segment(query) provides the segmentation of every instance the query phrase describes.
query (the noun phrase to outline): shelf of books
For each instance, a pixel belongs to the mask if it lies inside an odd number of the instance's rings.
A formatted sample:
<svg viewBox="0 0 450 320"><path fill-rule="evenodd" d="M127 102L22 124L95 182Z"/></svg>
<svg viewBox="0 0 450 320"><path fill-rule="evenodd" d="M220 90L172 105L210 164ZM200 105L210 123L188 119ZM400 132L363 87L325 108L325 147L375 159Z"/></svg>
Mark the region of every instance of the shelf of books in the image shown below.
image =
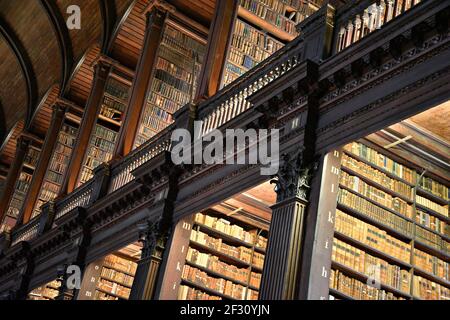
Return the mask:
<svg viewBox="0 0 450 320"><path fill-rule="evenodd" d="M182 270L181 283L178 293L178 300L257 300L260 285L265 251L267 244L266 232L242 221L210 211L206 213L197 213L194 218L194 226L191 231L189 245L184 266Z"/></svg>
<svg viewBox="0 0 450 320"><path fill-rule="evenodd" d="M290 41L298 35L295 26L309 16L319 9L322 1L278 0L240 0L238 10L238 17L236 21L230 44L230 48L224 69L224 73L222 83L223 87L232 82L283 47L285 42Z"/></svg>
<svg viewBox="0 0 450 320"><path fill-rule="evenodd" d="M197 80L203 61L206 48L205 46L206 42L202 39L175 22L169 20L165 24L161 43L159 47L148 94L146 106L144 107L135 141L135 147L137 147L173 122L172 115L180 108L191 101L192 97L196 90Z"/></svg>
<svg viewBox="0 0 450 320"><path fill-rule="evenodd" d="M130 295L137 267L137 262L140 256L141 246L132 244L89 265L85 273L78 298L80 300L128 300Z"/></svg>
<svg viewBox="0 0 450 320"><path fill-rule="evenodd" d="M9 230L14 226L22 208L29 188L31 183L32 177L39 158L40 150L36 147L32 145L28 149L18 178L16 182L12 196L5 216L0 227L0 233Z"/></svg>
<svg viewBox="0 0 450 320"><path fill-rule="evenodd" d="M50 300L55 300L59 293L59 291L60 283L56 280L35 289L28 294L28 300L41 300L45 301Z"/></svg>
<svg viewBox="0 0 450 320"><path fill-rule="evenodd" d="M266 28L282 39L288 41L297 35L296 25L318 10L321 5L321 1L284 0L240 0L239 15L243 16L262 28Z"/></svg>
<svg viewBox="0 0 450 320"><path fill-rule="evenodd" d="M37 200L34 206L32 217L33 218L41 213L41 206L50 201L54 200L59 194L63 181L71 156L78 130L78 125L66 119L58 135L57 140L53 154L42 183Z"/></svg>
<svg viewBox="0 0 450 320"><path fill-rule="evenodd" d="M381 152L369 147L362 142L354 142L345 146L341 166L340 183L335 220L334 242L332 256L332 272L330 282L330 299L355 299L372 300L421 299L450 300L450 280L449 267L450 257L449 194L448 181L437 181L418 172L404 164L393 160L387 152Z"/></svg>
<svg viewBox="0 0 450 320"><path fill-rule="evenodd" d="M102 105L99 112L97 122L93 129L88 148L86 152L83 166L78 179L78 187L92 178L94 169L102 163L110 161L112 158L116 143L118 138L118 134L123 120L123 116L126 109L129 94L130 86L110 75L106 86Z"/></svg>

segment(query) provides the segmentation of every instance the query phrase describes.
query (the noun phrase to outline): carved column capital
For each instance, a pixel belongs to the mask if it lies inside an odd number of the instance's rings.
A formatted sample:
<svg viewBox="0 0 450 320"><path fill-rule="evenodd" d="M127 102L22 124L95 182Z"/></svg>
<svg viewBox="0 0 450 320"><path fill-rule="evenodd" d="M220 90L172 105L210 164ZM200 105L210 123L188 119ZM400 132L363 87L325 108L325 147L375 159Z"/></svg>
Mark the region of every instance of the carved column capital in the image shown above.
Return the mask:
<svg viewBox="0 0 450 320"><path fill-rule="evenodd" d="M303 158L304 148L303 148L290 153L286 153L281 156L282 160L282 164L277 175L274 176L275 179L271 180L271 183L276 185L275 190L277 194L277 203L279 203L292 198L294 199L298 199L306 203L308 199L310 187L310 182L314 172L317 168L317 163L303 164Z"/></svg>

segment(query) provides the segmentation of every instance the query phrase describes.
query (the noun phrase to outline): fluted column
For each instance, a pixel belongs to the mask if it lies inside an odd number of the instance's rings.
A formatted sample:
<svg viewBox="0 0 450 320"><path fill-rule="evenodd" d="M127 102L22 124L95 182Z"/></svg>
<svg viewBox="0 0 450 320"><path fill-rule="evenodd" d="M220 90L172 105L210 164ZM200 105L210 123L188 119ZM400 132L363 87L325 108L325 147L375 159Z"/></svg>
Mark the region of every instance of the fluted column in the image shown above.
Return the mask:
<svg viewBox="0 0 450 320"><path fill-rule="evenodd" d="M277 179L272 182L276 182L277 202L272 208L272 219L270 228L269 239L263 271L260 294L260 299L265 300L291 300L295 298L297 292L299 271L301 259L303 243L303 233L306 207L308 204L309 184L314 168L314 164L303 164L303 160L305 156L304 150L299 150L283 155L283 163L279 171Z"/></svg>

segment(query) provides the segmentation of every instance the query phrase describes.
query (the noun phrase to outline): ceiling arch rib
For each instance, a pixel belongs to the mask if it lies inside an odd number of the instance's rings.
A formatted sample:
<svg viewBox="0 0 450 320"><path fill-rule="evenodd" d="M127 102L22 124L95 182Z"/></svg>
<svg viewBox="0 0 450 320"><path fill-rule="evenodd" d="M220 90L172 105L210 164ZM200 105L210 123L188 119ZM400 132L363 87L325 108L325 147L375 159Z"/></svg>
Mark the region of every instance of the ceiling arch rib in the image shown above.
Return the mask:
<svg viewBox="0 0 450 320"><path fill-rule="evenodd" d="M74 57L72 43L66 23L59 9L54 1L50 0L40 0L40 2L51 22L53 26L55 33L57 36L60 49L61 53L62 65L62 69L61 84L60 83L61 91L63 92L70 78L73 66Z"/></svg>
<svg viewBox="0 0 450 320"><path fill-rule="evenodd" d="M0 33L6 41L11 49L14 53L20 65L21 69L26 81L27 87L28 100L27 105L27 125L31 117L34 106L37 100L38 94L37 82L34 70L29 56L23 45L4 19L0 15Z"/></svg>
<svg viewBox="0 0 450 320"><path fill-rule="evenodd" d="M113 32L110 40L108 44L107 53L109 55L113 49L114 44L121 29L124 24L133 10L133 9L138 1L139 0L132 0L132 1L122 16L120 20L116 25Z"/></svg>
<svg viewBox="0 0 450 320"><path fill-rule="evenodd" d="M115 29L117 18L115 1L107 0L98 0L99 2L100 10L103 22L102 35L102 39L101 41L102 45L101 49L102 53L107 53L109 45Z"/></svg>

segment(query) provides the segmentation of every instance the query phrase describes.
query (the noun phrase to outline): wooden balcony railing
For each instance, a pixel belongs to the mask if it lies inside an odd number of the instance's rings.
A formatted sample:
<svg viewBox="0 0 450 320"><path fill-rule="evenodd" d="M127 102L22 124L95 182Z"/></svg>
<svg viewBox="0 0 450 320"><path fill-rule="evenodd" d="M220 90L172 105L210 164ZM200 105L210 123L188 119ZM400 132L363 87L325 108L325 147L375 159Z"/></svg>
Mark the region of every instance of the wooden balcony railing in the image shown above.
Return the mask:
<svg viewBox="0 0 450 320"><path fill-rule="evenodd" d="M134 150L112 167L111 179L108 191L109 194L119 189L135 179L131 172L155 157L165 151L169 151L171 147L171 136L172 132L175 128L175 124L172 124L153 137L138 148Z"/></svg>
<svg viewBox="0 0 450 320"><path fill-rule="evenodd" d="M212 97L199 105L199 120L203 121L202 133L205 135L251 108L251 104L246 99L246 98L298 65L301 61L301 46L303 41L299 36L281 49L252 69L225 87Z"/></svg>
<svg viewBox="0 0 450 320"><path fill-rule="evenodd" d="M56 212L54 220L56 220L60 218L69 212L77 207L87 207L91 203L91 199L94 188L93 188L95 179L91 179L79 188L56 203Z"/></svg>
<svg viewBox="0 0 450 320"><path fill-rule="evenodd" d="M22 241L29 241L33 239L37 236L40 222L41 221L40 216L37 216L26 224L23 225L16 229L12 231L11 236L11 246L12 246Z"/></svg>
<svg viewBox="0 0 450 320"><path fill-rule="evenodd" d="M366 0L354 5L350 5L338 12L336 24L337 37L335 53L339 52L376 30L381 28L385 24L402 14L421 2L427 1L425 0Z"/></svg>

